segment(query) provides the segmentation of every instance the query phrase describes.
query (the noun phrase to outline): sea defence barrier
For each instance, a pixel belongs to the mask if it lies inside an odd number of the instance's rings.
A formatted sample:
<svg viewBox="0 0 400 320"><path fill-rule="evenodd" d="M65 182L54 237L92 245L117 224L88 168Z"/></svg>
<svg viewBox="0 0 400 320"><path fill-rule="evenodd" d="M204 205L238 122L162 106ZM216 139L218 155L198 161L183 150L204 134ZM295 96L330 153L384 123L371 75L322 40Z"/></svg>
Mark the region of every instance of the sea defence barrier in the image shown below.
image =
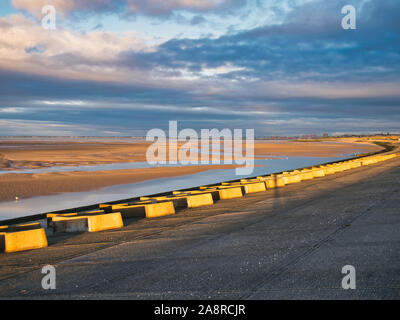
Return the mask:
<svg viewBox="0 0 400 320"><path fill-rule="evenodd" d="M0 226L0 252L4 252L8 253L42 248L48 245L46 234L40 223L29 223L31 224L26 224L7 226Z"/></svg>
<svg viewBox="0 0 400 320"><path fill-rule="evenodd" d="M107 230L118 229L124 227L121 213L117 212L115 213L106 213L94 215L85 215L85 214L73 216L56 216L52 218L52 226L54 232L95 232Z"/></svg>
<svg viewBox="0 0 400 320"><path fill-rule="evenodd" d="M243 197L247 194L266 192L270 189L281 188L291 184L314 179L319 179L325 176L385 161L400 156L400 153L388 153L363 157L305 168L235 181L224 182L212 185L202 186L188 190L181 190L159 195L140 197L139 199L127 200L116 203L99 204L97 210L76 211L46 214L47 228L55 232L96 232L124 228L124 219L141 218L152 219L176 214L178 210L211 206L217 201ZM39 222L22 224L0 226L0 252L13 252L38 249L48 246L46 232Z"/></svg>

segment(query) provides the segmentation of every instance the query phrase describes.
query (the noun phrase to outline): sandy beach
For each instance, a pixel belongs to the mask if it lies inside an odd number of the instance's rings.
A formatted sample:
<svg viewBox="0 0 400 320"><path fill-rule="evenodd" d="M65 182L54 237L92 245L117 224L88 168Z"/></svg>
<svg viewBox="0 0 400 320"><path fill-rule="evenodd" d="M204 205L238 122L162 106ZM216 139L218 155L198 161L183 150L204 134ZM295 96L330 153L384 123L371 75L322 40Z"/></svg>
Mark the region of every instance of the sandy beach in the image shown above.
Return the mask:
<svg viewBox="0 0 400 320"><path fill-rule="evenodd" d="M20 167L29 168L43 168L55 166L71 166L105 164L127 162L139 162L146 161L146 151L150 143L144 142L120 142L90 141L86 142L76 141L54 141L38 140L34 141L14 140L0 140L0 169L8 170ZM161 167L121 170L95 171L51 172L30 174L10 173L0 175L0 201L14 200L16 196L24 198L61 193L93 190L108 186L140 182L147 180L193 174L212 169L225 169L237 167L233 165L204 165L202 166L170 167ZM314 142L279 141L255 141L255 155L264 157L273 156L333 157L356 152L363 153L374 152L382 149L371 143L360 143L350 139L338 141Z"/></svg>
<svg viewBox="0 0 400 320"><path fill-rule="evenodd" d="M40 140L29 141L17 140L0 140L0 169L7 170L20 167L29 168L39 168L55 166L70 166L87 165L106 164L126 162L142 162L146 161L146 151L151 144L147 142L114 142L92 141L87 142ZM337 141L315 142L279 141L270 141L256 140L254 152L256 156L297 156L330 157L357 152L364 153L377 151L381 148L369 142L357 142L353 139L342 139Z"/></svg>
<svg viewBox="0 0 400 320"><path fill-rule="evenodd" d="M108 186L140 182L147 180L171 177L193 174L212 169L227 169L237 167L234 165L221 165L219 166L162 167L141 169L121 170L114 170L90 172L80 171L59 173L21 174L6 174L0 175L0 201L13 200L17 194L20 199L30 197L55 194L60 193L86 191L93 190Z"/></svg>

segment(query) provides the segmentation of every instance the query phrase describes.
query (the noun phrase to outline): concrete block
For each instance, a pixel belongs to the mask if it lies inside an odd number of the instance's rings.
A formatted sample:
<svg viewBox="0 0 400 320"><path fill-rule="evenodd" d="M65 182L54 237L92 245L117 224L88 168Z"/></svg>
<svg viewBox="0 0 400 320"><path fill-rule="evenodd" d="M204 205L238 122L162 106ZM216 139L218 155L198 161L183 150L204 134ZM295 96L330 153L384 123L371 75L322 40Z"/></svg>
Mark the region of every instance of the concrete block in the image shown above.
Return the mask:
<svg viewBox="0 0 400 320"><path fill-rule="evenodd" d="M48 246L47 238L44 229L40 228L41 229L35 229L22 231L12 232L0 232L0 251L5 252L15 252L36 249L42 248Z"/></svg>
<svg viewBox="0 0 400 320"><path fill-rule="evenodd" d="M322 168L314 167L312 169L313 176L314 178L323 177L325 176L325 173L323 169Z"/></svg>
<svg viewBox="0 0 400 320"><path fill-rule="evenodd" d="M204 194L195 195L189 196L187 198L187 204L188 208L191 208L205 206L214 204L214 202L211 193L206 193Z"/></svg>
<svg viewBox="0 0 400 320"><path fill-rule="evenodd" d="M301 182L301 174L293 173L289 173L287 174L283 174L283 177L285 184L290 184L297 183Z"/></svg>
<svg viewBox="0 0 400 320"><path fill-rule="evenodd" d="M350 161L349 164L352 169L355 168L357 168L361 166L361 162L357 161Z"/></svg>
<svg viewBox="0 0 400 320"><path fill-rule="evenodd" d="M122 218L121 213L117 212L115 213L105 214L92 216L88 216L88 231L91 232L96 232L106 230L119 229L123 227L124 226Z"/></svg>
<svg viewBox="0 0 400 320"><path fill-rule="evenodd" d="M255 183L245 184L243 186L244 191L246 194L255 193L259 192L266 191L266 187L265 182L259 182Z"/></svg>
<svg viewBox="0 0 400 320"><path fill-rule="evenodd" d="M53 228L54 232L95 232L114 229L118 229L123 227L123 223L121 213L117 212L115 213L105 214L101 215L87 216L65 217L57 216L53 218Z"/></svg>
<svg viewBox="0 0 400 320"><path fill-rule="evenodd" d="M344 171L344 167L341 163L338 163L334 164L335 173Z"/></svg>
<svg viewBox="0 0 400 320"><path fill-rule="evenodd" d="M224 188L219 190L219 196L221 200L236 198L242 197L243 196L242 189L241 187L236 187L232 188Z"/></svg>
<svg viewBox="0 0 400 320"><path fill-rule="evenodd" d="M314 175L312 170L307 169L304 169L302 170L301 171L302 182L304 180L309 180L314 179Z"/></svg>
<svg viewBox="0 0 400 320"><path fill-rule="evenodd" d="M335 173L335 171L334 167L330 166L324 166L320 167L324 170L325 175L330 175Z"/></svg>
<svg viewBox="0 0 400 320"><path fill-rule="evenodd" d="M281 177L273 176L271 176L265 180L264 181L265 184L267 189L277 188L279 187L283 187L285 186L285 182L283 178Z"/></svg>
<svg viewBox="0 0 400 320"><path fill-rule="evenodd" d="M172 201L168 201L170 202L164 202L152 204L149 204L145 205L145 212L146 218L152 218L164 216L171 215L175 214L175 209L174 205Z"/></svg>

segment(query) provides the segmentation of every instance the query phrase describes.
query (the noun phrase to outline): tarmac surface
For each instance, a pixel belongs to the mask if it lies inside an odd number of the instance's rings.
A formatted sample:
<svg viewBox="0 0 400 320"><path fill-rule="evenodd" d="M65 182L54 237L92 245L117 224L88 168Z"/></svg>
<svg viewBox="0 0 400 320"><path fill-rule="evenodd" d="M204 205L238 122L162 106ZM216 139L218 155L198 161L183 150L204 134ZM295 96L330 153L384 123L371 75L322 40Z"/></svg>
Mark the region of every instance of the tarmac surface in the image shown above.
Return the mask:
<svg viewBox="0 0 400 320"><path fill-rule="evenodd" d="M237 199L219 201L213 206L183 210L172 216L153 219L126 220L124 229L95 233L49 235L49 248L17 253L0 253L0 299L377 299L400 299L400 158L390 160L340 173L250 195ZM56 267L56 290L44 290L41 285L42 278L41 267L50 264ZM356 290L344 290L341 284L344 276L341 272L344 265L353 265L356 270Z"/></svg>

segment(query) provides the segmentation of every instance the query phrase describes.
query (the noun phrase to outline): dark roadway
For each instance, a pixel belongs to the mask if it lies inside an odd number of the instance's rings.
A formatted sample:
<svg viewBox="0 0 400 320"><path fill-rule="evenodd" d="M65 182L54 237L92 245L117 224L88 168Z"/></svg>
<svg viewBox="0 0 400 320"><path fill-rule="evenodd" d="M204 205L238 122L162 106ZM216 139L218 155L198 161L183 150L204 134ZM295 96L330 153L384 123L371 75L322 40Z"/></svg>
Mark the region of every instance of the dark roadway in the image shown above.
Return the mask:
<svg viewBox="0 0 400 320"><path fill-rule="evenodd" d="M220 201L213 206L179 211L175 216L153 219L145 219L126 221L127 226L120 230L95 233L49 236L49 247L40 250L0 255L0 299L26 298L31 299L197 299L400 299L400 158L388 161L285 187L236 199ZM41 268L48 264L55 265L57 290L43 290L41 286ZM341 286L344 265L353 265L356 269L356 290L344 290Z"/></svg>

